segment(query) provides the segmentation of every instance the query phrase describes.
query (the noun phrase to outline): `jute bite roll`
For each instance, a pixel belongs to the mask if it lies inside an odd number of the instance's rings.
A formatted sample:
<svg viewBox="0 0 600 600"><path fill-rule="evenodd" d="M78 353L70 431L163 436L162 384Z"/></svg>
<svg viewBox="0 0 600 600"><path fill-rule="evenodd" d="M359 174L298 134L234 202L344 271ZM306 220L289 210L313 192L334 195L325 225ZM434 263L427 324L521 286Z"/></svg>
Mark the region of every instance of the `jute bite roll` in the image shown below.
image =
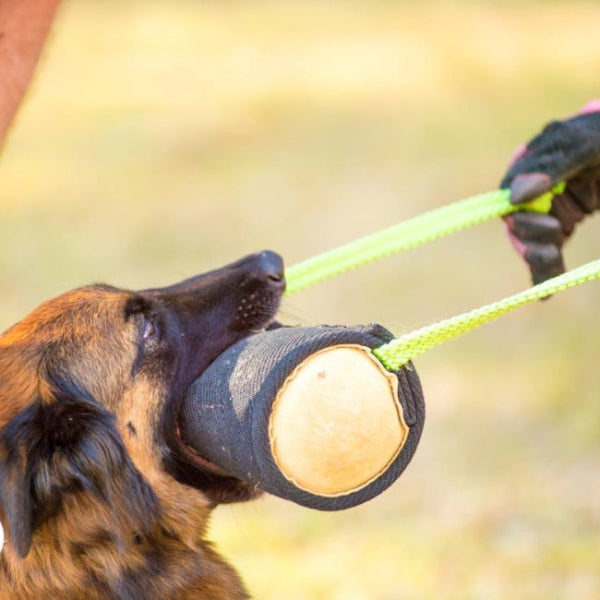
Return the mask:
<svg viewBox="0 0 600 600"><path fill-rule="evenodd" d="M396 372L388 372L370 351L394 338L388 331L377 325L351 327L280 328L246 338L223 353L191 387L184 406L181 427L182 436L199 454L233 475L273 494L305 506L322 510L338 510L358 505L378 495L399 477L414 455L423 428L425 412L423 396L418 376L410 364Z"/></svg>

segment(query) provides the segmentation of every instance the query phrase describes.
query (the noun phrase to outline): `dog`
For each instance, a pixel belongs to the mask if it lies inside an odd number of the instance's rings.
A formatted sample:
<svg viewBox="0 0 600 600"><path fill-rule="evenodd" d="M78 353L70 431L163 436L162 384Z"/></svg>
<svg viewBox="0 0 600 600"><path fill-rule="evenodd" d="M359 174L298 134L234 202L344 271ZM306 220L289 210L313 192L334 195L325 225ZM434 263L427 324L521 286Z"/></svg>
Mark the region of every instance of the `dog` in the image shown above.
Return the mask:
<svg viewBox="0 0 600 600"><path fill-rule="evenodd" d="M203 459L183 443L178 428L179 409L188 387L220 353L237 341L272 324L285 287L282 258L265 250L222 268L165 288L133 292L104 285L94 285L73 290L45 303L0 336L0 520L7 538L0 555L0 600L241 600L249 597L236 571L204 540L209 516L216 504L252 499L260 492Z"/></svg>

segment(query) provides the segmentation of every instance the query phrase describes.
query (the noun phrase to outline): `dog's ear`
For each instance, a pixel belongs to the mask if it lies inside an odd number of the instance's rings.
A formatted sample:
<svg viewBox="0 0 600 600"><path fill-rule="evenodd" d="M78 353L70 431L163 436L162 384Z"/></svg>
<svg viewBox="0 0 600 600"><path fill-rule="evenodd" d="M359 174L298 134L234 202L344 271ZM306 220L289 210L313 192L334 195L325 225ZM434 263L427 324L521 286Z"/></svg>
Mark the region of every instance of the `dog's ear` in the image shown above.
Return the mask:
<svg viewBox="0 0 600 600"><path fill-rule="evenodd" d="M4 515L10 540L18 554L23 558L28 554L35 529L59 512L67 495L90 493L109 506L118 490L126 490L136 501L135 511L148 516L158 511L158 503L151 489L133 464L126 450L112 414L92 399L63 393L46 400L38 399L14 417L0 432L0 507Z"/></svg>
<svg viewBox="0 0 600 600"><path fill-rule="evenodd" d="M26 481L27 461L27 456L22 452L22 448L16 447L10 442L13 433L4 430L0 442L0 507L4 515L5 521L4 525L8 535L18 554L23 557L27 555L31 544L32 534L32 521L31 496L28 492L29 485Z"/></svg>

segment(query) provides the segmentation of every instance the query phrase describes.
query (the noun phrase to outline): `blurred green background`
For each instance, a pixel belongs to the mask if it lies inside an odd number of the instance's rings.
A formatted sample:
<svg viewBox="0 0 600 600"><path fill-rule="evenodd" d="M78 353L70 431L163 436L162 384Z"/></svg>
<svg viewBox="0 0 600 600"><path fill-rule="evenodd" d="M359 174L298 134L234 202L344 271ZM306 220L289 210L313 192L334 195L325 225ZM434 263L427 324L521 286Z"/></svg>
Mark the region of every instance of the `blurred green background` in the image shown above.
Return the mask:
<svg viewBox="0 0 600 600"><path fill-rule="evenodd" d="M34 85L5 148L0 165L0 321L5 328L47 297L81 284L100 280L131 288L166 284L267 247L280 251L289 264L431 208L496 187L514 146L532 136L549 119L569 115L599 93L600 51L598 2L541 1L217 0L66 0ZM216 510L210 536L240 571L257 599L397 600L406 599L596 599L600 597L600 457L599 284L592 284L522 310L417 360L428 403L428 420L420 449L405 475L392 489L367 505L342 513L321 514L271 498ZM487 225L347 275L287 300L281 313L291 324L381 322L398 334L517 291L528 285L528 275L506 240L500 222ZM598 257L599 222L582 225L566 256L570 266Z"/></svg>

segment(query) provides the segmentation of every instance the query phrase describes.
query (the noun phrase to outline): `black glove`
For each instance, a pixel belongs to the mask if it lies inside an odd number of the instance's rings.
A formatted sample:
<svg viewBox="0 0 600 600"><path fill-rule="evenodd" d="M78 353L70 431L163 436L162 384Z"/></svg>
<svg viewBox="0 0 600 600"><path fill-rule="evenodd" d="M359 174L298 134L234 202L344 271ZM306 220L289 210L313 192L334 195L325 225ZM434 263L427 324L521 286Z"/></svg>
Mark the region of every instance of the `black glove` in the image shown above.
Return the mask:
<svg viewBox="0 0 600 600"><path fill-rule="evenodd" d="M517 212L505 218L513 245L529 265L534 283L538 283L565 271L562 249L564 243L574 231L575 227L584 217L600 207L600 101L593 101L578 115L568 120L551 122L540 134L519 150L501 184L502 189L510 187L512 204L518 204L531 200L551 189L557 182L566 181L565 191L554 197L550 214L527 212Z"/></svg>

